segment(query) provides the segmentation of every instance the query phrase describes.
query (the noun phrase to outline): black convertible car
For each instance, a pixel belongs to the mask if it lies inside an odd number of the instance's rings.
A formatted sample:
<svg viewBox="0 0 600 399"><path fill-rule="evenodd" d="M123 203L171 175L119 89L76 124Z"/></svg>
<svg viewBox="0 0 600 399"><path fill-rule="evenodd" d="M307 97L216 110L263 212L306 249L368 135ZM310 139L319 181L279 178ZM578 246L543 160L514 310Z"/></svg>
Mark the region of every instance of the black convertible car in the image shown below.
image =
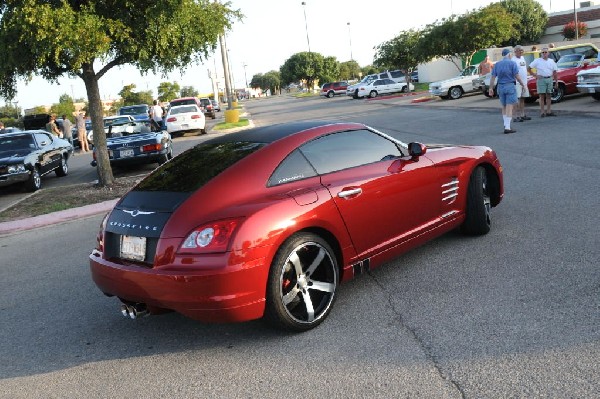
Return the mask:
<svg viewBox="0 0 600 399"><path fill-rule="evenodd" d="M42 181L41 177L54 171L58 177L66 176L68 172L68 160L73 151L72 145L67 141L40 130L31 130L0 135L0 187L22 182L29 191L35 191L41 188Z"/></svg>

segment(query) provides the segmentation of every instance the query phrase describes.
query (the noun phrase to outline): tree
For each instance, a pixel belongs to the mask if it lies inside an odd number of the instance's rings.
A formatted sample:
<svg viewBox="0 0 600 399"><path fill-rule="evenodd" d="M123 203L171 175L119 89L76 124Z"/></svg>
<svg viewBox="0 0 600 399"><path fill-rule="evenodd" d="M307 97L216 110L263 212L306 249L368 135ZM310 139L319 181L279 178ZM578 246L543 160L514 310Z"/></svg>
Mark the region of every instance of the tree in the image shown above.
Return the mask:
<svg viewBox="0 0 600 399"><path fill-rule="evenodd" d="M562 33L563 37L567 40L574 40L583 36L587 35L587 28L588 28L586 23L582 21L578 21L577 26L577 31L575 28L575 21L572 21L567 24L563 26Z"/></svg>
<svg viewBox="0 0 600 399"><path fill-rule="evenodd" d="M335 57L324 57L321 70L318 73L317 77L319 81L319 84L336 81L340 80L340 72L339 63Z"/></svg>
<svg viewBox="0 0 600 399"><path fill-rule="evenodd" d="M162 102L167 102L178 97L179 96L180 88L179 84L176 82L171 83L169 82L161 82L158 87L157 92L158 90L158 99Z"/></svg>
<svg viewBox="0 0 600 399"><path fill-rule="evenodd" d="M358 78L361 71L359 65L356 61L353 60L349 61L343 62L339 64L339 80L350 80Z"/></svg>
<svg viewBox="0 0 600 399"><path fill-rule="evenodd" d="M271 94L275 94L280 92L281 84L281 75L279 71L272 70L268 72L263 76L263 80L262 87L271 91Z"/></svg>
<svg viewBox="0 0 600 399"><path fill-rule="evenodd" d="M153 101L152 91L148 90L139 92L134 91L137 85L133 84L123 86L123 89L118 93L122 101L122 105L130 105L145 104L152 105Z"/></svg>
<svg viewBox="0 0 600 399"><path fill-rule="evenodd" d="M502 0L499 4L509 12L513 17L513 22L516 21L515 26L515 31L510 39L498 44L502 47L509 45L514 46L520 44L524 45L538 43L540 39L544 34L548 19L548 16L539 2L534 0Z"/></svg>
<svg viewBox="0 0 600 399"><path fill-rule="evenodd" d="M156 2L137 0L64 0L58 1L29 0L25 1L2 1L0 19L0 52L2 59L0 66L0 95L8 99L14 98L18 79L35 74L55 83L60 76L79 77L85 84L94 134L100 186L112 185L114 179L109 161L102 119L103 115L98 81L112 68L127 64L135 66L143 73L149 72L166 74L176 69L183 69L190 64L207 58L215 49L219 35L231 28L232 20L243 17L239 11L229 8L229 3L224 4L207 0L163 0Z"/></svg>
<svg viewBox="0 0 600 399"><path fill-rule="evenodd" d="M59 98L59 102L52 105L50 111L50 112L55 114L59 116L65 115L68 117L72 117L74 112L75 112L75 108L73 100L68 94L62 94Z"/></svg>
<svg viewBox="0 0 600 399"><path fill-rule="evenodd" d="M422 39L422 34L419 30L410 30L402 32L392 40L385 42L375 47L376 51L373 63L381 68L390 69L399 69L404 72L408 83L410 83L410 74L417 67L419 63L426 62L431 58L429 54L419 52L419 43ZM408 86L410 91L410 84Z"/></svg>
<svg viewBox="0 0 600 399"><path fill-rule="evenodd" d="M421 54L426 54L430 57L440 57L453 63L459 71L464 68L456 62L459 58L466 66L470 65L473 55L481 49L491 47L507 41L514 36L515 29L513 25L514 16L496 2L486 7L459 16L453 15L447 19L427 25L423 31L423 36L419 43L417 51Z"/></svg>
<svg viewBox="0 0 600 399"><path fill-rule="evenodd" d="M180 91L180 96L183 97L197 97L199 93L193 86L183 86Z"/></svg>
<svg viewBox="0 0 600 399"><path fill-rule="evenodd" d="M324 58L321 54L313 52L301 52L295 54L288 58L280 68L281 80L284 85L294 82L305 81L307 86L311 91L314 86L315 80L322 75Z"/></svg>

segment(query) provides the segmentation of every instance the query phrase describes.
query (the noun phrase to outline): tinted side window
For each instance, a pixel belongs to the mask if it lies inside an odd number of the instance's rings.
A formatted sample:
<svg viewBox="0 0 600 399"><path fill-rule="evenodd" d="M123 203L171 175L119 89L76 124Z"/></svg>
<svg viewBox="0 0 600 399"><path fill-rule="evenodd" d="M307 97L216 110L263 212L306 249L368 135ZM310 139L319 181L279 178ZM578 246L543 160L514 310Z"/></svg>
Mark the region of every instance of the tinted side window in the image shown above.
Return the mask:
<svg viewBox="0 0 600 399"><path fill-rule="evenodd" d="M323 85L323 89L327 89L331 87L331 83L327 83Z"/></svg>
<svg viewBox="0 0 600 399"><path fill-rule="evenodd" d="M398 70L394 71L391 71L390 73L392 78L399 78L404 76L404 73L402 71Z"/></svg>
<svg viewBox="0 0 600 399"><path fill-rule="evenodd" d="M328 135L314 140L304 145L300 149L304 155L310 162L319 174L324 174L358 166L377 162L402 156L401 152L395 143L375 133L368 130L359 130L336 133Z"/></svg>
<svg viewBox="0 0 600 399"><path fill-rule="evenodd" d="M271 176L267 184L269 187L278 185L311 177L316 176L316 172L299 150L295 150L283 160Z"/></svg>

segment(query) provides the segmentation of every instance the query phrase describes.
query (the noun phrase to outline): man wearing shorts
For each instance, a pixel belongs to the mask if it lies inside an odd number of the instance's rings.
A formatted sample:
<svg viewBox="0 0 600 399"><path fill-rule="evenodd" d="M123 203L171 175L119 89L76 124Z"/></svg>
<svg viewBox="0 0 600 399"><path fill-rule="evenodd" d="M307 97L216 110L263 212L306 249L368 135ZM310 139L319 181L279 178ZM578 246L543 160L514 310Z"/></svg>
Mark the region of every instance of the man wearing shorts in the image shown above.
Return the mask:
<svg viewBox="0 0 600 399"><path fill-rule="evenodd" d="M518 102L516 108L513 113L517 115L514 119L515 122L522 122L532 119L525 114L525 98L530 96L527 85L527 63L525 58L523 55L524 51L521 45L517 45L514 49L515 56L511 60L516 63L519 70L519 75L523 84L524 82L526 86L516 85L516 87Z"/></svg>
<svg viewBox="0 0 600 399"><path fill-rule="evenodd" d="M551 96L553 88L557 86L557 73L558 69L556 64L553 59L549 58L549 52L547 47L543 47L541 53L541 57L536 59L529 65L528 70L536 79L537 92L539 96L540 110L541 117L550 116L557 116L551 110ZM535 73L532 72L532 68L536 69Z"/></svg>
<svg viewBox="0 0 600 399"><path fill-rule="evenodd" d="M517 103L516 80L523 88L524 84L519 75L517 64L512 61L510 57L511 53L511 49L505 48L502 52L503 59L495 64L492 73L490 84L490 97L493 97L494 84L497 79L497 92L502 108L502 113L504 125L504 134L515 133L516 131L510 127L512 117L513 105Z"/></svg>

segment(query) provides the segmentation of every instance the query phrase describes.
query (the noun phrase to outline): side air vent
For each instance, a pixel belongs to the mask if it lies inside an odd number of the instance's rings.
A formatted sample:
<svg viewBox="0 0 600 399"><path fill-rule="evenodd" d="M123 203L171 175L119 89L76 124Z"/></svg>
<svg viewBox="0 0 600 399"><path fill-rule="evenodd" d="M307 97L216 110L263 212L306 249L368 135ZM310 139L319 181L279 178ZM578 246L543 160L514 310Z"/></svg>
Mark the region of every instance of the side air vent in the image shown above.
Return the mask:
<svg viewBox="0 0 600 399"><path fill-rule="evenodd" d="M442 202L447 205L453 203L456 199L458 195L459 181L457 177L453 177L450 181L442 185Z"/></svg>

